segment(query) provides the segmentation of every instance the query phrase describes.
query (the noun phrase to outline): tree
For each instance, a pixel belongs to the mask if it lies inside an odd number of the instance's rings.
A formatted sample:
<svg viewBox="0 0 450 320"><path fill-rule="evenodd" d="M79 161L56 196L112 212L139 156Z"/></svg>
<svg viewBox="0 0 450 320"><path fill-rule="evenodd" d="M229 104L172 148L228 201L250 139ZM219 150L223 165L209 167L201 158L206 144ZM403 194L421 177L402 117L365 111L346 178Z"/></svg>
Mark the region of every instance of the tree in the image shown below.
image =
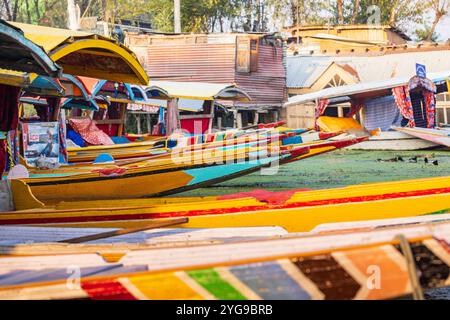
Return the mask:
<svg viewBox="0 0 450 320"><path fill-rule="evenodd" d="M426 25L422 28L415 29L414 36L417 41L428 41L437 42L439 37L439 35L435 32L433 32L431 38L429 38L429 34L431 33L431 26L427 25Z"/></svg>
<svg viewBox="0 0 450 320"><path fill-rule="evenodd" d="M336 5L337 3L337 16L338 14L337 21L338 19L338 24L344 24L344 4L343 0L337 0Z"/></svg>
<svg viewBox="0 0 450 320"><path fill-rule="evenodd" d="M357 23L365 24L371 18L373 14L379 14L379 23L382 24L394 26L405 30L411 25L416 23L421 24L423 23L423 18L427 8L427 4L422 0L360 0L360 7L357 16L354 20ZM369 10L375 6L380 10Z"/></svg>
<svg viewBox="0 0 450 320"><path fill-rule="evenodd" d="M430 9L433 11L434 15L434 19L430 28L424 30L428 31L427 32L426 35L425 40L429 41L433 41L433 36L435 36L435 31L436 27L443 16L447 15L450 7L450 1L448 0L430 0L428 1Z"/></svg>

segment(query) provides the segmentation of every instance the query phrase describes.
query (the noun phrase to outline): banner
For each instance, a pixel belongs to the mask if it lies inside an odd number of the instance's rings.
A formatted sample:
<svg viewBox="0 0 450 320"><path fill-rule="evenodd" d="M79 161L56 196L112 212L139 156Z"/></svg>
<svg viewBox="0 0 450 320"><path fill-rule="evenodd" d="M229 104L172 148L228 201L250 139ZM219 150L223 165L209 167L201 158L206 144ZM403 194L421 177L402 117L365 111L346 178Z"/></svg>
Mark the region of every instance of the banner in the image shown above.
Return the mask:
<svg viewBox="0 0 450 320"><path fill-rule="evenodd" d="M44 167L58 166L59 162L59 149L60 145L59 136L59 122L40 122L38 123L22 123L22 133L24 156L26 163L31 166ZM43 162L46 165L42 165Z"/></svg>

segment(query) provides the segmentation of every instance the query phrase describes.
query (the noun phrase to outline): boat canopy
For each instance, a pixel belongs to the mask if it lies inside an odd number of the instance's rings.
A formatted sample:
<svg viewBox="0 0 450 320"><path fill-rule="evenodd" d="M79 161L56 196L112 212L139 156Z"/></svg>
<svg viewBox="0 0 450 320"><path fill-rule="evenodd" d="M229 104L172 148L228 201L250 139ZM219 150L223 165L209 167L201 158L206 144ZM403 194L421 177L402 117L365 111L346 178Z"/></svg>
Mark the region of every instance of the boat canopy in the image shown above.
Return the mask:
<svg viewBox="0 0 450 320"><path fill-rule="evenodd" d="M18 87L26 87L30 85L32 77L34 76L35 78L35 74L31 74L24 72L10 70L4 69L0 69L0 84L13 86Z"/></svg>
<svg viewBox="0 0 450 320"><path fill-rule="evenodd" d="M0 19L0 68L29 73L35 73L41 75L46 75L54 77L59 77L61 74L61 69L47 54L40 46L26 38L23 32L15 26ZM11 85L18 84L13 82L12 81ZM22 75L18 77L24 77Z"/></svg>
<svg viewBox="0 0 450 320"><path fill-rule="evenodd" d="M39 76L34 79L31 83L25 90L26 94L36 95L38 96L55 97L76 98L78 99L89 100L90 96L90 91L84 84L81 79L75 76L67 74L63 74L60 78L54 78L43 76Z"/></svg>
<svg viewBox="0 0 450 320"><path fill-rule="evenodd" d="M151 81L148 86L144 88L148 98L158 98L162 99L179 98L198 100L225 100L244 101L246 102L251 100L250 96L243 90L238 87L234 84L217 84L197 82L185 82L163 81Z"/></svg>
<svg viewBox="0 0 450 320"><path fill-rule="evenodd" d="M84 32L18 23L14 22L13 25L23 31L26 38L43 47L44 49L53 60L63 67L65 73L81 76L91 77L137 84L147 85L149 80L143 68L133 52L126 47L109 38L90 33Z"/></svg>
<svg viewBox="0 0 450 320"><path fill-rule="evenodd" d="M383 81L359 83L355 84L328 88L314 92L290 97L284 105L285 107L289 106L302 104L310 102L315 102L321 99L330 99L330 104L339 103L355 98L381 95L381 93L386 92L395 87L403 85L408 85L411 77L399 77L397 78L393 78ZM450 76L450 71L445 71L441 72L427 74L427 78L436 84L443 82Z"/></svg>

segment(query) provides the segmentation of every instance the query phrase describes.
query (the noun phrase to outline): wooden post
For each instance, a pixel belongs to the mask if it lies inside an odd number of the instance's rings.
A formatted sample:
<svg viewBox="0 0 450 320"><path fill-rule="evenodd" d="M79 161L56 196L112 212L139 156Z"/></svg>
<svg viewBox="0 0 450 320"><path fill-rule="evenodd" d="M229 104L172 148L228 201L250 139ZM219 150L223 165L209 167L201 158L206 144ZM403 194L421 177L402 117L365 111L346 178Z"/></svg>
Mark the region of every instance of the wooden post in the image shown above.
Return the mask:
<svg viewBox="0 0 450 320"><path fill-rule="evenodd" d="M208 127L208 134L212 132L212 127L214 119L214 114L215 100L212 100L210 108L210 117Z"/></svg>
<svg viewBox="0 0 450 320"><path fill-rule="evenodd" d="M222 129L222 119L223 118L219 117L217 119L217 127L220 132Z"/></svg>
<svg viewBox="0 0 450 320"><path fill-rule="evenodd" d="M152 130L151 121L151 114L149 113L147 113L147 131L148 131L147 133L151 134Z"/></svg>
<svg viewBox="0 0 450 320"><path fill-rule="evenodd" d="M137 113L134 115L136 116L137 132L139 134L141 134L141 122L140 115L141 114Z"/></svg>
<svg viewBox="0 0 450 320"><path fill-rule="evenodd" d="M122 136L124 131L125 124L125 120L127 108L128 104L124 103L121 103L119 104L120 108L120 117L121 123L119 124L118 131L118 136Z"/></svg>
<svg viewBox="0 0 450 320"><path fill-rule="evenodd" d="M254 121L254 125L257 125L259 122L259 112L257 111L255 111Z"/></svg>
<svg viewBox="0 0 450 320"><path fill-rule="evenodd" d="M236 122L238 130L240 128L242 128L242 114L238 112L237 111L236 118Z"/></svg>

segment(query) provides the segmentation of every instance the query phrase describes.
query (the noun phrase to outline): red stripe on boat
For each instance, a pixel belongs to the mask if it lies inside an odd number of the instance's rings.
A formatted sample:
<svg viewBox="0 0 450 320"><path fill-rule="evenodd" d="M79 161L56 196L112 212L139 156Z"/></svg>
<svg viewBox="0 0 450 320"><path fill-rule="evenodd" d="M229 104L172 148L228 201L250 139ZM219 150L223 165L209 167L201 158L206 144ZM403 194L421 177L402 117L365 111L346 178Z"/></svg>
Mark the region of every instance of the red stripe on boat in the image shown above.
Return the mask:
<svg viewBox="0 0 450 320"><path fill-rule="evenodd" d="M91 299L96 300L136 300L136 298L131 294L128 291L119 281L115 280L100 280L98 281L82 281L81 284L82 289L88 294Z"/></svg>
<svg viewBox="0 0 450 320"><path fill-rule="evenodd" d="M273 205L268 204L252 206L229 208L219 209L197 210L160 213L146 213L140 214L118 215L91 216L69 217L36 218L22 219L4 219L0 220L0 225L29 224L61 223L82 222L134 220L139 220L161 218L198 216L233 213L248 212L271 209L288 209L306 207L310 207L341 204L348 203L354 203L394 199L424 196L435 194L445 194L450 193L450 187L445 188L441 188L394 193L383 194L379 195L374 195L351 197L335 199L329 199L279 204Z"/></svg>

